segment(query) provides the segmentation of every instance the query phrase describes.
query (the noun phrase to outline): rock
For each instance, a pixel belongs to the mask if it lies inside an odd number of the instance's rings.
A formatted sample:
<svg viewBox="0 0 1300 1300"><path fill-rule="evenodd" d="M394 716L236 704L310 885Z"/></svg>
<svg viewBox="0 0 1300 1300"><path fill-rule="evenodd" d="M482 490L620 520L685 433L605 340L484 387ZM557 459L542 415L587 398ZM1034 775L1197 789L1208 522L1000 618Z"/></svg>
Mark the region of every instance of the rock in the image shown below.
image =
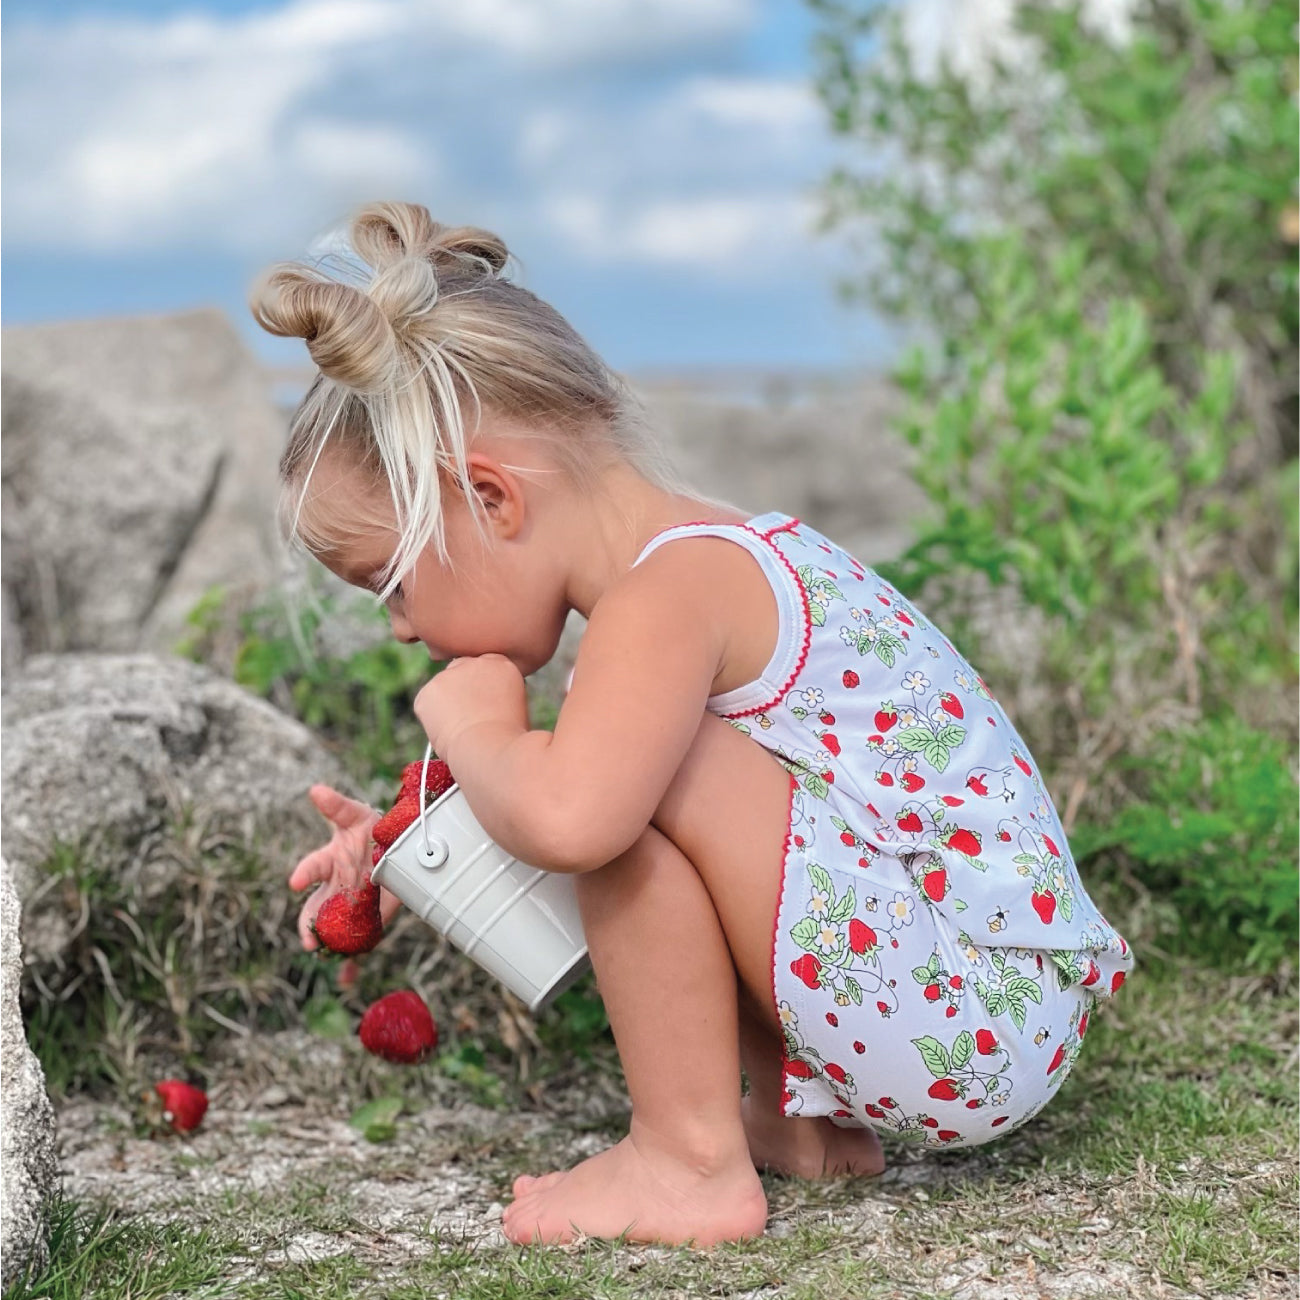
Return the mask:
<svg viewBox="0 0 1300 1300"><path fill-rule="evenodd" d="M184 659L152 655L43 654L34 656L6 680L3 701L3 799L0 803L3 843L24 905L41 883L40 870L56 840L93 842L97 866L110 869L130 863L141 838L187 807L251 836L263 827L280 839L301 829L303 844L319 842L325 825L305 796L310 784L319 781L348 786L336 760L305 726L212 671ZM31 959L44 959L59 936L42 932L34 917L23 917Z"/></svg>
<svg viewBox="0 0 1300 1300"><path fill-rule="evenodd" d="M203 310L165 317L85 321L12 328L3 331L3 520L6 632L14 613L25 651L171 649L184 627L184 617L210 586L223 583L237 596L272 582L280 565L274 518L278 461L285 439L285 421L271 400L267 378L222 312ZM7 643L5 667L16 661Z"/></svg>
<svg viewBox="0 0 1300 1300"><path fill-rule="evenodd" d="M20 937L20 906L7 863L0 858L0 1286L6 1287L30 1264L35 1270L44 1266L48 1255L46 1207L58 1180L54 1112L46 1092L43 1071L27 1041L19 1003L22 960Z"/></svg>

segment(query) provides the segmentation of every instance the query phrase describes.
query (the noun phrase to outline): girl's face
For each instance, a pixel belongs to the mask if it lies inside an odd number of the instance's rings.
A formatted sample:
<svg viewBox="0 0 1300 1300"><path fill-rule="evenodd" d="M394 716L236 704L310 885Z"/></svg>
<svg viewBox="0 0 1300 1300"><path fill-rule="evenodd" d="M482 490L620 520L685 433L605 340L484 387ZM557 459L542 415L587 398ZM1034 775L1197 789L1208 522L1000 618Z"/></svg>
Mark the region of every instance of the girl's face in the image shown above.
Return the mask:
<svg viewBox="0 0 1300 1300"><path fill-rule="evenodd" d="M471 476L487 514L484 543L458 488L443 489L445 541L454 566L444 565L430 544L385 603L395 638L405 643L423 643L434 661L493 653L505 654L527 676L553 657L568 613L563 572L542 542L538 520L530 516L521 482L488 455L476 452L470 456ZM379 593L385 568L397 548L398 533L387 493L368 485L357 470L341 463L342 458L323 456L313 476L309 506L316 518L332 521L334 535L343 539L317 557L346 582Z"/></svg>

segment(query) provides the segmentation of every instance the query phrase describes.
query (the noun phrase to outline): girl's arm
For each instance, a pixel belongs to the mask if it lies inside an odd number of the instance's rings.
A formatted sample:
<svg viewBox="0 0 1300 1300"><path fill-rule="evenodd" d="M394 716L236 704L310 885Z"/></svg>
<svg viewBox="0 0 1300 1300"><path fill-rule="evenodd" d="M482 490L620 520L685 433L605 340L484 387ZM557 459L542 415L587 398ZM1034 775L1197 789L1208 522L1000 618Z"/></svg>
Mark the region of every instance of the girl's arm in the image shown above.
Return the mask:
<svg viewBox="0 0 1300 1300"><path fill-rule="evenodd" d="M481 722L456 730L442 753L485 830L506 848L538 867L567 872L597 869L629 848L646 829L696 735L728 640L716 572L701 548L717 539L681 540L654 553L605 594L593 611L580 645L572 687L562 706L554 733L527 730L509 703Z"/></svg>

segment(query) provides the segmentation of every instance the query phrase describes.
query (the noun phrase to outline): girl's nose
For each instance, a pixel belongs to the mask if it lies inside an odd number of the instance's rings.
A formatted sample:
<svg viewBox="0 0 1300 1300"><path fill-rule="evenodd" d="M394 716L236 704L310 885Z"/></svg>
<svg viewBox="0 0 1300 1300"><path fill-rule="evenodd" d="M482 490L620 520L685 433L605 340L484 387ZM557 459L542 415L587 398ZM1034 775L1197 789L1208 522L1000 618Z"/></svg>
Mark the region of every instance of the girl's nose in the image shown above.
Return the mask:
<svg viewBox="0 0 1300 1300"><path fill-rule="evenodd" d="M402 614L390 611L390 625L395 639L405 644L411 644L420 640Z"/></svg>

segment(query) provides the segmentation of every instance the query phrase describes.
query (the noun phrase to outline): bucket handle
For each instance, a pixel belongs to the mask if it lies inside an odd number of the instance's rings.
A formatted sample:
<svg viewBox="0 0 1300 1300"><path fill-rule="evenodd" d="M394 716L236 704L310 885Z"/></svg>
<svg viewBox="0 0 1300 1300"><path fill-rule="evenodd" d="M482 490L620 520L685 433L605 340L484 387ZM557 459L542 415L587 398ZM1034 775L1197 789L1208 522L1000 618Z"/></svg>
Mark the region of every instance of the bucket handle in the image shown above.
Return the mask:
<svg viewBox="0 0 1300 1300"><path fill-rule="evenodd" d="M422 836L426 855L431 858L435 856L434 846L430 842L426 814L427 774L432 755L432 746L430 742L426 747L426 751L423 762L420 783L420 803L419 814Z"/></svg>

